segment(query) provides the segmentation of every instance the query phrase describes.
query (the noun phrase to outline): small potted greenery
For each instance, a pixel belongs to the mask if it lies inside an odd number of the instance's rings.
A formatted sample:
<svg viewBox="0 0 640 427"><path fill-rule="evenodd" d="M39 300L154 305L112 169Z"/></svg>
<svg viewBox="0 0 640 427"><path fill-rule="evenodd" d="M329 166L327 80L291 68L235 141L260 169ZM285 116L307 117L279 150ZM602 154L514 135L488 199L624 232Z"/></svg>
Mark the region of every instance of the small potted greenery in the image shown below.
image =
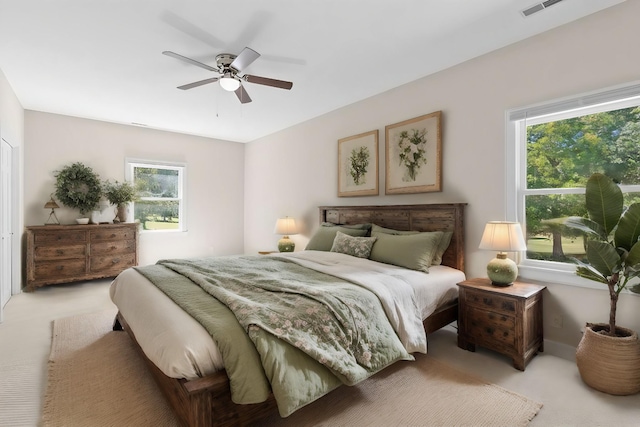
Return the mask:
<svg viewBox="0 0 640 427"><path fill-rule="evenodd" d="M600 283L607 287L610 301L609 323L587 323L582 339L577 347L576 360L581 376L588 385L601 391L617 395L640 393L640 343L636 332L616 325L616 312L619 295L627 288L634 292L640 293L640 285L631 285L640 275L640 203L634 203L624 208L622 190L611 178L596 172L589 179L586 185L586 206L589 218L571 217L565 220L564 225L584 232L586 236L586 262L574 259L577 264L576 275Z"/></svg>
<svg viewBox="0 0 640 427"><path fill-rule="evenodd" d="M103 185L104 190L103 191L105 196L109 202L117 207L117 217L120 222L127 222L127 204L136 200L136 191L132 184L126 181L122 182L115 181L113 183L107 180Z"/></svg>
<svg viewBox="0 0 640 427"><path fill-rule="evenodd" d="M82 217L77 220L78 223L85 224L90 220L85 216L95 209L99 202L102 195L102 187L99 176L89 167L79 162L63 167L60 171L55 172L56 183L55 184L56 189L55 194L58 200L65 206L79 210Z"/></svg>

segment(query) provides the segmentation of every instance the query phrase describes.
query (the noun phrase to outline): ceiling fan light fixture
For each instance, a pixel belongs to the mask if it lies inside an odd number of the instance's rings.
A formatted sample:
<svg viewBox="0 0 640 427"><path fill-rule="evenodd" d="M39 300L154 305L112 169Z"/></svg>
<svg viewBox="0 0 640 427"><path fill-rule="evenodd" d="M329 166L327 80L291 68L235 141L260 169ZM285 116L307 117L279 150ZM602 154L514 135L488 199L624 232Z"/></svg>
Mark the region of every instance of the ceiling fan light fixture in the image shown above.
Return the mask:
<svg viewBox="0 0 640 427"><path fill-rule="evenodd" d="M232 77L230 73L225 73L225 74L219 81L221 87L225 90L230 92L234 92L236 90L240 87L240 81Z"/></svg>

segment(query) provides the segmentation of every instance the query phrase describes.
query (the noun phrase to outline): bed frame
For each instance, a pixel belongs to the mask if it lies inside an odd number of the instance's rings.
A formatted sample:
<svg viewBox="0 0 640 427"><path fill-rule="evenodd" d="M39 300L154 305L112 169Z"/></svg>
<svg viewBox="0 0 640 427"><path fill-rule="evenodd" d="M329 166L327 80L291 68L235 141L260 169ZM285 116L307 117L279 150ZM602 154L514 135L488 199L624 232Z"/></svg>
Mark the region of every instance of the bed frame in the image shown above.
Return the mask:
<svg viewBox="0 0 640 427"><path fill-rule="evenodd" d="M113 330L126 330L131 337L138 351L144 360L157 383L183 425L193 427L251 425L277 411L277 406L272 394L264 403L249 405L238 405L231 401L229 379L224 371L216 372L205 377L192 380L169 378L147 358L123 316L118 312L114 324ZM451 244L443 256L443 264L464 271L464 203L447 204L398 205L380 206L320 206L320 222L328 222L339 224L374 223L383 227L401 230L434 231L453 231ZM457 301L439 309L423 322L427 333L433 332L457 320Z"/></svg>

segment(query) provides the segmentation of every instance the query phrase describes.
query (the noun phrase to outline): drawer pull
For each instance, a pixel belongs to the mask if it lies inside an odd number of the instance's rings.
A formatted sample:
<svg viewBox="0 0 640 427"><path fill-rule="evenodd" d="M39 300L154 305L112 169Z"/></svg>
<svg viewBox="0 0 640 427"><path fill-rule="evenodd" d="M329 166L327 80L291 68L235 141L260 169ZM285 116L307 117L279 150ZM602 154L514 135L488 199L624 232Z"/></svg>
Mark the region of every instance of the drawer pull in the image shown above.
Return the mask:
<svg viewBox="0 0 640 427"><path fill-rule="evenodd" d="M64 269L64 266L62 265L58 265L57 267L56 265L56 270L60 271Z"/></svg>
<svg viewBox="0 0 640 427"><path fill-rule="evenodd" d="M116 264L120 262L120 259L118 258L114 258L112 261L113 264Z"/></svg>
<svg viewBox="0 0 640 427"><path fill-rule="evenodd" d="M115 238L116 236L115 232L114 234L113 232L111 235L111 238Z"/></svg>
<svg viewBox="0 0 640 427"><path fill-rule="evenodd" d="M494 328L488 327L485 329L486 331L489 335L493 335L493 334L495 330L493 329Z"/></svg>
<svg viewBox="0 0 640 427"><path fill-rule="evenodd" d="M56 253L60 255L64 254L64 251L59 249L55 251L57 252Z"/></svg>

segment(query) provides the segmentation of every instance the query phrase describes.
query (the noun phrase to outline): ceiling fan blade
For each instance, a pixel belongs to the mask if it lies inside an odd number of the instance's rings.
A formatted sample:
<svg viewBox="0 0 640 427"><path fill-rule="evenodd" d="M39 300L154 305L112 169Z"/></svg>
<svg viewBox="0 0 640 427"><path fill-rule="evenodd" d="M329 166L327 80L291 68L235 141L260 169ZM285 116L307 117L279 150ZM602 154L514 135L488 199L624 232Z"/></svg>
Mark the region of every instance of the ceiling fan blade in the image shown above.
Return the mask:
<svg viewBox="0 0 640 427"><path fill-rule="evenodd" d="M230 65L233 68L239 71L241 71L248 66L258 58L260 54L248 47L245 47L241 53L236 57Z"/></svg>
<svg viewBox="0 0 640 427"><path fill-rule="evenodd" d="M218 81L220 79L217 77L213 77L215 78L211 78L187 84L177 87L177 88L182 90L186 90L200 86Z"/></svg>
<svg viewBox="0 0 640 427"><path fill-rule="evenodd" d="M240 85L237 90L234 91L238 98L242 104L248 103L252 101L248 94L242 85Z"/></svg>
<svg viewBox="0 0 640 427"><path fill-rule="evenodd" d="M248 82L258 84L284 89L290 90L294 84L291 82L279 80L263 77L251 75L244 75L242 78Z"/></svg>
<svg viewBox="0 0 640 427"><path fill-rule="evenodd" d="M213 67L187 57L178 54L170 51L163 51L162 53L165 55L178 59L208 70L211 71L219 72L218 68Z"/></svg>

